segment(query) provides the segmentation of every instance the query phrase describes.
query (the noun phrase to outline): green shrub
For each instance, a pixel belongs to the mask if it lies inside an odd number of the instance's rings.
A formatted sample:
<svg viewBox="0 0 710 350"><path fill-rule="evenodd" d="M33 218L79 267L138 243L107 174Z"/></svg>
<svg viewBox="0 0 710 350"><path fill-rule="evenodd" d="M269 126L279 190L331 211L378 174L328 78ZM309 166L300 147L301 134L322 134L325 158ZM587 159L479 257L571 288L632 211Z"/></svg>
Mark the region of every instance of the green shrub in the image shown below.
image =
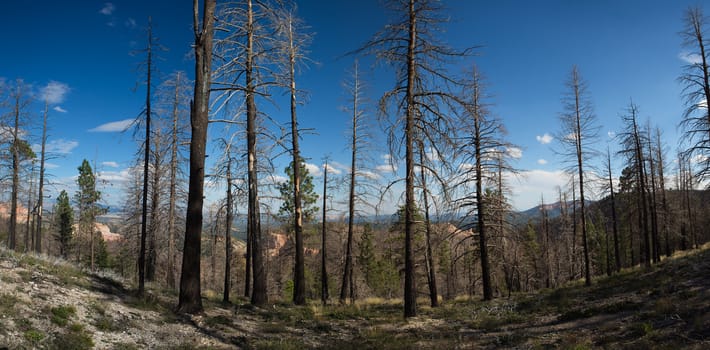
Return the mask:
<svg viewBox="0 0 710 350"><path fill-rule="evenodd" d="M55 307L51 309L52 316L51 319L52 322L60 326L64 326L67 325L69 317L70 317L76 314L76 310L74 306L58 306L60 307Z"/></svg>
<svg viewBox="0 0 710 350"><path fill-rule="evenodd" d="M10 294L6 294L2 293L4 294L0 294L0 314L7 315L11 314L11 313L14 309L15 305L17 304L19 300L15 295Z"/></svg>
<svg viewBox="0 0 710 350"><path fill-rule="evenodd" d="M85 331L83 326L79 324L72 324L68 333L59 334L55 337L51 347L52 349L63 350L85 350L92 349L94 346L93 340L90 334Z"/></svg>
<svg viewBox="0 0 710 350"><path fill-rule="evenodd" d="M38 345L42 339L44 339L45 335L41 332L37 330L33 329L29 329L31 330L27 330L24 334L25 339L31 343L33 345Z"/></svg>

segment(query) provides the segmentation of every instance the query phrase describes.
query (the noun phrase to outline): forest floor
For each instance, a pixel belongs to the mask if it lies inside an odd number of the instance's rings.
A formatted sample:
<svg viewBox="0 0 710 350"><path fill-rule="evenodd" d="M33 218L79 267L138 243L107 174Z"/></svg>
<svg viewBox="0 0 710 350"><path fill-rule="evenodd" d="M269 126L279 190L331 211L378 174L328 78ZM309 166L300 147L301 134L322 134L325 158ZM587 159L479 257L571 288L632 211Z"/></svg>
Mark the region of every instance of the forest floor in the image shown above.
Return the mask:
<svg viewBox="0 0 710 350"><path fill-rule="evenodd" d="M611 277L600 277L588 288L578 281L557 289L517 295L488 302L473 300L447 301L439 308L419 307L419 317L403 319L401 303L371 300L365 300L354 306L320 306L315 303L302 307L276 303L265 308L256 308L241 300L229 305L208 298L204 299L205 313L195 316L180 316L171 311L177 298L175 294L151 290L147 298L139 299L115 278L84 272L63 261L14 253L0 248L0 349L286 349L320 348L329 349L490 349L497 348L542 349L552 348L575 349L601 348L616 349L710 349L710 244L699 250L680 253L649 269L639 268L625 270Z"/></svg>

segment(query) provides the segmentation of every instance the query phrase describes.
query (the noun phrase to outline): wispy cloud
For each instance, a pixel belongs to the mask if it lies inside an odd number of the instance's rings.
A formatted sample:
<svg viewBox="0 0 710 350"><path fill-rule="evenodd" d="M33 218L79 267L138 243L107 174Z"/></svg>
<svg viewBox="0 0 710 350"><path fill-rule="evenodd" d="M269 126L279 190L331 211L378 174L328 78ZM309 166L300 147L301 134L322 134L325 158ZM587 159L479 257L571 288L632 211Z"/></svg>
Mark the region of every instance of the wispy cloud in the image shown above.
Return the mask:
<svg viewBox="0 0 710 350"><path fill-rule="evenodd" d="M697 164L702 163L708 161L709 157L705 155L701 154L696 154L691 158L691 162L694 164Z"/></svg>
<svg viewBox="0 0 710 350"><path fill-rule="evenodd" d="M46 169L55 169L59 168L59 165L53 163L45 162L45 164L44 164Z"/></svg>
<svg viewBox="0 0 710 350"><path fill-rule="evenodd" d="M556 188L559 186L564 188L569 178L564 171L558 170L553 171L539 170L528 170L521 173L517 176L510 174L505 174L509 182L513 193L512 200L516 209L523 210L533 207L539 204L541 194L546 198L556 198L557 194Z"/></svg>
<svg viewBox="0 0 710 350"><path fill-rule="evenodd" d="M287 182L288 180L289 179L284 176L278 175L270 175L265 179L267 183L272 184L278 184Z"/></svg>
<svg viewBox="0 0 710 350"><path fill-rule="evenodd" d="M131 18L128 18L124 23L127 28L132 29L136 28L137 27L137 23L136 23L135 19Z"/></svg>
<svg viewBox="0 0 710 350"><path fill-rule="evenodd" d="M61 113L67 113L68 111L59 106L55 106L53 109L53 110L58 112Z"/></svg>
<svg viewBox="0 0 710 350"><path fill-rule="evenodd" d="M523 152L520 148L514 147L506 147L506 152L508 156L515 159L519 159L522 158L523 154Z"/></svg>
<svg viewBox="0 0 710 350"><path fill-rule="evenodd" d="M381 157L384 162L384 164L377 165L375 168L378 172L382 173L386 172L395 173L398 169L397 165L394 162L391 155L389 154L382 154Z"/></svg>
<svg viewBox="0 0 710 350"><path fill-rule="evenodd" d="M329 163L329 164L323 166L324 168L327 167L328 171L328 173L336 175L340 175L342 172L340 169L334 166Z"/></svg>
<svg viewBox="0 0 710 350"><path fill-rule="evenodd" d="M42 101L45 101L50 104L58 104L63 102L70 89L67 84L55 81L50 81L47 85L40 90L40 94Z"/></svg>
<svg viewBox="0 0 710 350"><path fill-rule="evenodd" d="M702 58L699 54L687 52L688 51L683 51L678 54L678 58L685 62L689 64L697 64L702 62Z"/></svg>
<svg viewBox="0 0 710 350"><path fill-rule="evenodd" d="M80 143L74 140L58 139L49 141L45 146L45 150L47 153L54 154L66 155L71 153ZM41 151L41 144L33 144L32 147L33 151L37 153Z"/></svg>
<svg viewBox="0 0 710 350"><path fill-rule="evenodd" d="M542 144L550 144L553 139L553 137L547 133L546 133L541 136L540 135L536 136L537 141Z"/></svg>
<svg viewBox="0 0 710 350"><path fill-rule="evenodd" d="M118 121L111 122L100 125L87 131L91 132L121 132L126 130L134 124L135 119L126 119Z"/></svg>
<svg viewBox="0 0 710 350"><path fill-rule="evenodd" d="M311 176L318 177L322 175L321 169L317 165L310 163L305 163L305 165L304 165L306 169Z"/></svg>
<svg viewBox="0 0 710 350"><path fill-rule="evenodd" d="M131 180L131 168L127 168L120 171L103 171L97 172L97 178L103 181L110 182L126 182Z"/></svg>
<svg viewBox="0 0 710 350"><path fill-rule="evenodd" d="M114 168L118 168L119 166L117 162L111 161L106 161L101 163L104 166Z"/></svg>
<svg viewBox="0 0 710 350"><path fill-rule="evenodd" d="M547 160L543 159L538 159L537 162L537 164L542 165L546 165L548 163Z"/></svg>
<svg viewBox="0 0 710 350"><path fill-rule="evenodd" d="M334 161L330 160L328 164L329 172L332 172L336 174L342 174L340 173L345 172L349 173L350 171L350 167L344 164Z"/></svg>
<svg viewBox="0 0 710 350"><path fill-rule="evenodd" d="M368 170L357 169L359 170L356 170L356 174L357 176L361 176L372 180L376 180L380 178L381 176L378 174Z"/></svg>
<svg viewBox="0 0 710 350"><path fill-rule="evenodd" d="M459 171L467 171L474 168L474 165L470 163L463 163L459 165L458 168Z"/></svg>
<svg viewBox="0 0 710 350"><path fill-rule="evenodd" d="M376 170L382 173L387 172L393 173L397 171L397 166L393 164L383 164L376 166Z"/></svg>
<svg viewBox="0 0 710 350"><path fill-rule="evenodd" d="M99 13L103 14L104 15L110 15L115 11L115 7L112 3L108 2L107 1L99 11Z"/></svg>
<svg viewBox="0 0 710 350"><path fill-rule="evenodd" d="M306 163L304 167L308 170L309 174L315 177L319 177L323 175L323 169L325 168L325 164L318 165L310 163ZM338 175L342 173L342 170L341 170L330 164L327 165L328 171L328 173L332 175Z"/></svg>

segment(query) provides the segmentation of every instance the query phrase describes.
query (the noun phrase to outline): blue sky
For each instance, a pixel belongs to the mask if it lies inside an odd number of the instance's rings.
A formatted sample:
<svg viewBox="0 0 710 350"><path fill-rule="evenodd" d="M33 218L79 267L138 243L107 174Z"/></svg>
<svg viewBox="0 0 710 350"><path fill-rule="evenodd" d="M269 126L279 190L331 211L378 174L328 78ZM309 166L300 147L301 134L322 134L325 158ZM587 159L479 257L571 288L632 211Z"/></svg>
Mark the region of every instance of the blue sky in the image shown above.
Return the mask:
<svg viewBox="0 0 710 350"><path fill-rule="evenodd" d="M520 146L520 156L515 164L525 176L511 182L513 205L522 210L538 204L541 193L552 201L556 196L556 186L567 182L560 170L562 166L552 149L564 86L572 66L576 64L589 86L590 96L603 131L599 147L605 149L606 134L620 129L620 115L632 97L641 110L641 117L662 128L670 155L675 152L679 133L677 127L682 112L681 87L676 81L685 62L679 32L683 27L682 19L685 9L698 4L710 15L710 4L691 1L627 0L569 1L487 1L445 0L451 21L441 37L454 48L481 46L472 57L451 70L456 74L476 63L488 80L496 114L501 117L509 132L509 140ZM52 1L30 0L4 2L0 22L3 51L0 57L0 77L10 81L20 77L32 85L38 96L51 81L56 104L51 104L49 142L61 156L50 160L54 189L74 191L71 183L83 158L95 163L107 183L102 184L108 205L115 206L122 202L122 185L137 148L131 132L117 132L141 112L145 94L137 66L144 56L135 52L145 46L145 28L148 16L152 16L155 37L170 50L160 54L159 76L181 69L193 77L194 64L191 60L191 1ZM310 94L309 102L298 110L301 127L315 129L315 134L303 135L303 155L315 166L327 155L340 164L349 164L347 142L348 115L340 110L347 100L341 85L354 58L343 54L359 47L388 21L378 0L346 1L298 0L299 13L315 34L310 57L317 62L301 74L298 84ZM375 102L392 83L392 72L384 68L366 69L370 98ZM275 119L286 123L288 107L284 104L272 112ZM30 109L33 119L40 121L42 107L39 102ZM385 146L372 157L384 166ZM288 160L284 157L276 162L281 169Z"/></svg>

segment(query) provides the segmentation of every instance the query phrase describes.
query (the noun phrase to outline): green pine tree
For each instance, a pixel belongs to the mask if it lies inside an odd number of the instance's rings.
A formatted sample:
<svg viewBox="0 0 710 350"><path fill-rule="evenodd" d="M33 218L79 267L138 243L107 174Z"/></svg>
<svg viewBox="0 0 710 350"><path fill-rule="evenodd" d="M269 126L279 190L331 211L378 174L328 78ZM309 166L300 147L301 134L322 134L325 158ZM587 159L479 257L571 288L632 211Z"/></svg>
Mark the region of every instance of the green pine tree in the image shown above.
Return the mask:
<svg viewBox="0 0 710 350"><path fill-rule="evenodd" d="M62 190L57 199L55 213L55 224L57 228L57 234L55 237L59 243L60 250L60 254L63 258L67 259L72 239L74 219L73 210L70 204L68 195L66 191Z"/></svg>

